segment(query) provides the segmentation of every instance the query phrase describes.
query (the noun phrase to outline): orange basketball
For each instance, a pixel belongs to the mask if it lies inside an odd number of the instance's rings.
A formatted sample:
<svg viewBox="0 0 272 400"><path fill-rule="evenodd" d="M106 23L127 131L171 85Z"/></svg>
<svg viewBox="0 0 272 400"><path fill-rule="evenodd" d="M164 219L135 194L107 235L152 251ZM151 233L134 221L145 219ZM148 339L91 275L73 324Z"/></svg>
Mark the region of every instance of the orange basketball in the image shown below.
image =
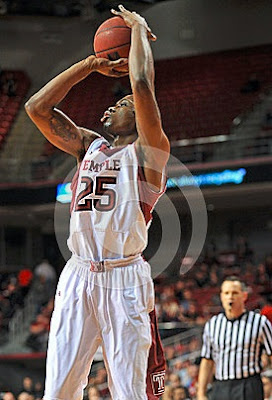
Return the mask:
<svg viewBox="0 0 272 400"><path fill-rule="evenodd" d="M131 40L131 29L127 26L122 17L116 16L106 20L100 25L95 34L93 43L95 54L98 57L108 58L110 60L116 60L120 58L128 58L130 48Z"/></svg>

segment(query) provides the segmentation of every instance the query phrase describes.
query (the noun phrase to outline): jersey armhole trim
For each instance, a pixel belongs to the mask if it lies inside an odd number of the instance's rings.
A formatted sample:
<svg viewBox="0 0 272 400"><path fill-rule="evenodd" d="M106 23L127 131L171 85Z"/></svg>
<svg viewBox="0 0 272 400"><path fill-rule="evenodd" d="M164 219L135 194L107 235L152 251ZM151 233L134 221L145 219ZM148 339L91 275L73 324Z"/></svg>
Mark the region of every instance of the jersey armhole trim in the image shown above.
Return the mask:
<svg viewBox="0 0 272 400"><path fill-rule="evenodd" d="M138 162L138 171L141 181L146 182L146 187L149 192L153 195L160 196L165 192L166 188L166 183L167 179L166 174L166 169L165 166L162 172L162 176L160 189L159 191L151 189L151 184L147 182L145 175L144 168L141 164L140 161L139 155L137 151L136 144L136 142L135 141L132 145L134 149L135 154Z"/></svg>

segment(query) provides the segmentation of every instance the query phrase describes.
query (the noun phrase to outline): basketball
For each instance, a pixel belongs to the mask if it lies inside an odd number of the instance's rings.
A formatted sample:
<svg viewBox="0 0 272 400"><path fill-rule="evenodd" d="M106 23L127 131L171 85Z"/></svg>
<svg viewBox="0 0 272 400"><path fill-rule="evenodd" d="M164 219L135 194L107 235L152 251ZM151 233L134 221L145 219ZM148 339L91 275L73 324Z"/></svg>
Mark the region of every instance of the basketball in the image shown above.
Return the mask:
<svg viewBox="0 0 272 400"><path fill-rule="evenodd" d="M100 25L95 34L94 39L93 45L95 54L98 57L107 58L112 61L116 60L120 58L128 58L130 48L131 38L131 29L127 26L122 17L116 16L106 20Z"/></svg>

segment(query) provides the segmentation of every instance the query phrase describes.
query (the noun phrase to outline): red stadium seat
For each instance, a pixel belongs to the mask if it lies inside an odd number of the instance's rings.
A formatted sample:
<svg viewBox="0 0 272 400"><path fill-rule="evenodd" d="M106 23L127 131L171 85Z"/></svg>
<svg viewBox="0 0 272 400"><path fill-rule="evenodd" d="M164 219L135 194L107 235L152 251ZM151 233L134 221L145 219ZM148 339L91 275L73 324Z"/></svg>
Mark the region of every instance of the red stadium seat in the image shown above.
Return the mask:
<svg viewBox="0 0 272 400"><path fill-rule="evenodd" d="M3 149L3 143L5 138L8 133L17 114L24 98L30 85L30 81L26 74L22 71L11 71L3 70L1 77L3 83L5 78L8 74L12 73L14 79L16 83L16 89L15 96L9 96L1 90L0 95L0 117L1 115L0 124L0 145Z"/></svg>
<svg viewBox="0 0 272 400"><path fill-rule="evenodd" d="M156 94L161 111L164 128L171 140L229 134L233 119L243 112L251 109L253 105L259 101L259 92L245 94L241 93L241 89L252 73L256 74L261 82L261 91L263 92L272 84L272 45L265 45L256 47L174 59L155 61L156 75ZM94 79L92 75L76 85L69 93L60 106L65 113L80 126L93 129L101 133L102 127L99 120L106 108L118 100L114 95L114 83L110 88L109 80L98 73ZM123 77L120 81L126 90L130 91L129 79Z"/></svg>

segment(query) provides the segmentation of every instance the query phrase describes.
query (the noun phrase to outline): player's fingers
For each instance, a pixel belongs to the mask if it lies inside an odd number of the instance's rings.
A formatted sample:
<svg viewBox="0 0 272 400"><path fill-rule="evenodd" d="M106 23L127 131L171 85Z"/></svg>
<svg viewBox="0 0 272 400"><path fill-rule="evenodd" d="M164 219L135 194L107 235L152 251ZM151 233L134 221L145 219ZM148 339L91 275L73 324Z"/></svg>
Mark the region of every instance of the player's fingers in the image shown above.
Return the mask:
<svg viewBox="0 0 272 400"><path fill-rule="evenodd" d="M154 41L158 40L157 39L157 36L153 33L149 27L148 26L146 27L149 40Z"/></svg>
<svg viewBox="0 0 272 400"><path fill-rule="evenodd" d="M114 74L114 76L119 77L125 76L127 75L129 71L128 58L121 58L112 62L112 67L111 72L115 73Z"/></svg>
<svg viewBox="0 0 272 400"><path fill-rule="evenodd" d="M124 12L129 11L121 4L119 5L118 6L119 10L122 12Z"/></svg>
<svg viewBox="0 0 272 400"><path fill-rule="evenodd" d="M116 9L111 9L111 13L112 13L116 15L121 15L121 12L114 10Z"/></svg>
<svg viewBox="0 0 272 400"><path fill-rule="evenodd" d="M157 36L151 32L150 31L149 38L151 41L156 41L157 40Z"/></svg>
<svg viewBox="0 0 272 400"><path fill-rule="evenodd" d="M127 73L129 70L129 66L128 61L129 60L125 59L127 61L123 62L116 62L115 65L112 66L112 71L122 72Z"/></svg>
<svg viewBox="0 0 272 400"><path fill-rule="evenodd" d="M113 67L121 66L125 66L128 65L128 58L120 58L120 59L113 61L111 62L113 63L111 63Z"/></svg>

